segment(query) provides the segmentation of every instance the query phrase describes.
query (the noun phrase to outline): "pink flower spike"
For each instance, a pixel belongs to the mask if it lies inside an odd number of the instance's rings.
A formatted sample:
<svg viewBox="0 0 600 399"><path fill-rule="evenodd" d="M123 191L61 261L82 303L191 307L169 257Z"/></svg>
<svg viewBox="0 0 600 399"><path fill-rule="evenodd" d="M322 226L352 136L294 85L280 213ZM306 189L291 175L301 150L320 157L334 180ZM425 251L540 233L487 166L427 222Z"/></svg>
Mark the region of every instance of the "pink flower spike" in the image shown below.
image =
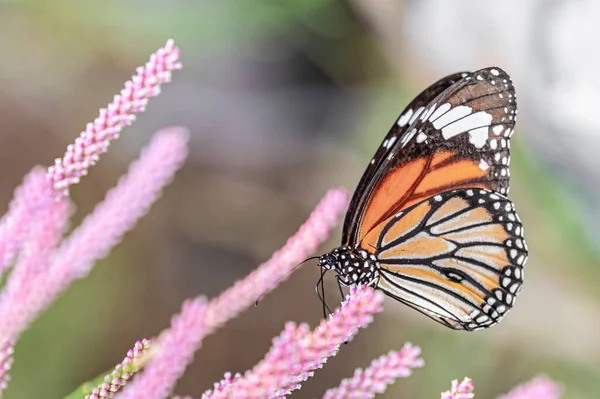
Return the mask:
<svg viewBox="0 0 600 399"><path fill-rule="evenodd" d="M187 130L180 128L170 128L157 133L150 144L142 153L140 159L132 164L127 175L121 178L117 186L109 191L105 199L62 244L51 256L50 264L33 278L20 290L21 298L13 294L11 301L0 301L0 336L16 338L21 332L25 330L38 314L48 306L76 279L87 275L97 260L105 256L120 240L125 232L132 228L135 224L148 210L150 206L159 196L162 189L173 177L176 171L183 162L187 153Z"/></svg>
<svg viewBox="0 0 600 399"><path fill-rule="evenodd" d="M50 190L43 193L47 196L46 207L38 211L35 219L30 225L30 229L25 236L25 240L18 260L8 277L5 287L0 293L0 315L3 309L13 309L27 303L31 288L30 284L42 274L48 273L50 255L55 249L59 242L66 227L70 213L70 205L67 197L56 198ZM0 323L0 340L9 340L16 341L20 332L24 329L24 325L10 324L16 320L10 318Z"/></svg>
<svg viewBox="0 0 600 399"><path fill-rule="evenodd" d="M467 377L465 377L459 384L457 380L453 380L451 384L451 390L441 393L441 399L471 399L475 397L473 392L474 388L474 382Z"/></svg>
<svg viewBox="0 0 600 399"><path fill-rule="evenodd" d="M10 377L9 374L13 361L13 343L9 341L0 341L0 398L2 397L2 393L6 388Z"/></svg>
<svg viewBox="0 0 600 399"><path fill-rule="evenodd" d="M559 384L547 377L543 376L539 376L512 389L508 394L498 397L498 399L556 399L560 398L562 394L562 390Z"/></svg>
<svg viewBox="0 0 600 399"><path fill-rule="evenodd" d="M51 186L45 177L45 170L40 167L36 167L31 172L26 175L22 184L15 191L14 197L9 206L8 212L4 215L0 221L0 277L6 268L10 265L19 249L30 224L36 217L37 212L45 207L47 203L54 199L48 194L52 191Z"/></svg>
<svg viewBox="0 0 600 399"><path fill-rule="evenodd" d="M171 327L158 338L156 344L157 349L151 361L146 367L120 394L119 399L164 399L170 395L176 382L183 374L188 364L192 361L194 352L199 348L206 333L205 319L206 303L205 298L199 297L184 303L181 313L172 318Z"/></svg>
<svg viewBox="0 0 600 399"><path fill-rule="evenodd" d="M369 367L365 370L357 369L353 377L342 381L339 387L328 390L325 394L323 399L369 399L374 397L378 393L382 393L386 390L387 386L393 383L397 378L410 376L412 372L411 368L423 367L424 361L419 357L421 349L407 342L400 351L392 351L387 354L373 361Z"/></svg>
<svg viewBox="0 0 600 399"><path fill-rule="evenodd" d="M383 295L368 287L362 287L352 290L346 300L328 320L324 320L312 333L306 325L301 325L297 327L292 323L288 323L283 333L273 341L273 345L263 360L239 380L219 392L205 393L204 398L218 399L233 397L238 398L270 398L283 396L300 387L300 383L313 375L314 370L321 368L328 358L335 355L340 345L349 340L356 334L359 328L364 327L370 323L374 314L380 311L383 300Z"/></svg>
<svg viewBox="0 0 600 399"><path fill-rule="evenodd" d="M107 151L111 141L117 139L122 128L133 123L136 114L144 111L149 98L157 96L160 92L161 84L169 82L171 78L171 72L182 67L179 61L180 50L174 45L173 40L169 40L166 45L153 54L144 67L137 68L137 72L107 107L99 111L99 115L93 123L89 123L73 144L68 146L67 150L62 159L57 158L54 165L48 168L48 176L52 181L54 189L67 195L69 186L78 183L80 178L87 174L87 169L98 161L100 155Z"/></svg>
<svg viewBox="0 0 600 399"><path fill-rule="evenodd" d="M342 212L346 211L347 203L347 192L342 189L333 189L328 192L311 214L307 221L294 236L289 239L283 248L276 252L273 256L245 278L236 283L217 298L211 301L206 312L207 324L213 331L244 310L253 305L260 296L273 290L281 283L286 280L297 265L311 255L325 239L333 226L337 223Z"/></svg>

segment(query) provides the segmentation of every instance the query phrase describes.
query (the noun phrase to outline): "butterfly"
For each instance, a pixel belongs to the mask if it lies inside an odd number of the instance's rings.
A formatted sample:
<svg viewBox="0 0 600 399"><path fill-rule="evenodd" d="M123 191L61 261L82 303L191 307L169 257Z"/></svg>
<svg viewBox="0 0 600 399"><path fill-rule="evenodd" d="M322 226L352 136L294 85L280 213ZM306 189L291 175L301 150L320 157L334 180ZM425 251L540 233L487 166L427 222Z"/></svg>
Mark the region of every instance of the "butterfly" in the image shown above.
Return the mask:
<svg viewBox="0 0 600 399"><path fill-rule="evenodd" d="M499 322L513 306L523 283L523 268L527 260L528 250L523 238L524 230L514 205L507 197L509 190L510 139L515 125L517 110L514 86L505 71L497 67L490 67L473 72L453 74L438 81L419 94L405 109L391 128L366 169L351 200L344 222L341 246L319 257L322 276L326 271L335 270L338 286L370 285L451 329L472 331L487 328Z"/></svg>

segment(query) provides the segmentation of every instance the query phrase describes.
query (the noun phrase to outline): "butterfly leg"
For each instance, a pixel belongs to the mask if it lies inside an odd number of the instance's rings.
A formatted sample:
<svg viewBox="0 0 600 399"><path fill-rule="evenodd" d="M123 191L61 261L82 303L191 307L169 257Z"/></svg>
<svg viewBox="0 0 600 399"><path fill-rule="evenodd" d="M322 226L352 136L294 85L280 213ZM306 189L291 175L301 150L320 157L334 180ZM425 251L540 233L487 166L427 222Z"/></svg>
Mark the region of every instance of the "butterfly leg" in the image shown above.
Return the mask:
<svg viewBox="0 0 600 399"><path fill-rule="evenodd" d="M323 307L323 317L326 318L328 314L330 314L329 315L333 313L329 307L327 305L325 300L324 281L324 274L325 276L326 269L322 269L320 278L319 279L316 285L316 292L319 299L322 303Z"/></svg>
<svg viewBox="0 0 600 399"><path fill-rule="evenodd" d="M342 287L343 284L339 275L336 275L336 280L338 285L341 301L342 302L344 301L345 297Z"/></svg>

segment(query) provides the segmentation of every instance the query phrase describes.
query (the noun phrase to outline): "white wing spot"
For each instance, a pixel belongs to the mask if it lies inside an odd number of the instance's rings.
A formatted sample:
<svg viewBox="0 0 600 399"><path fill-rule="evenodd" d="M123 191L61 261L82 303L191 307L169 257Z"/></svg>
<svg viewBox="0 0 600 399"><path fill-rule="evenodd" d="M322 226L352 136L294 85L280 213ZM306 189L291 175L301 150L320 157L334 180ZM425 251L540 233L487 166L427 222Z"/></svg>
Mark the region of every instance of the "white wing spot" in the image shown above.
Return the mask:
<svg viewBox="0 0 600 399"><path fill-rule="evenodd" d="M491 149L494 150L497 148L497 140L495 139L491 139L489 143Z"/></svg>
<svg viewBox="0 0 600 399"><path fill-rule="evenodd" d="M521 270L517 268L516 270L515 268L515 277L518 279L522 278L521 277Z"/></svg>
<svg viewBox="0 0 600 399"><path fill-rule="evenodd" d="M507 294L506 297L506 303L510 305L512 305L513 301L513 296L511 294Z"/></svg>
<svg viewBox="0 0 600 399"><path fill-rule="evenodd" d="M445 103L436 110L430 115L429 120L431 122L435 121L437 119L448 111L449 111L451 107L451 103Z"/></svg>
<svg viewBox="0 0 600 399"><path fill-rule="evenodd" d="M445 108L447 104L449 109L451 105L447 103L441 106L432 116L432 123L435 129L439 129L448 125L472 113L472 108L467 106L458 106L449 110L442 115L433 120L433 117L440 111Z"/></svg>
<svg viewBox="0 0 600 399"><path fill-rule="evenodd" d="M504 127L503 125L495 125L492 129L495 135L501 135L499 134L503 131Z"/></svg>
<svg viewBox="0 0 600 399"><path fill-rule="evenodd" d="M487 129L492 119L492 115L484 111L482 111L472 114L470 107L463 107L468 109L468 112L464 118L457 120L458 118L453 119L453 123L446 125L439 125L443 126L442 131L442 136L447 140L461 133L473 130L470 141L475 146L479 145L483 146L487 137ZM434 123L434 127L438 128L435 124L446 118L440 118ZM482 143L481 137L483 132L485 138ZM480 127L485 127L486 130L482 132ZM454 108L459 109L460 107ZM452 115L456 116L457 114Z"/></svg>
<svg viewBox="0 0 600 399"><path fill-rule="evenodd" d="M474 147L478 148L482 148L485 144L487 140L488 136L488 128L486 126L471 130L469 132L469 141Z"/></svg>
<svg viewBox="0 0 600 399"><path fill-rule="evenodd" d="M403 147L409 142L416 133L416 129L413 128L411 131L403 135L404 136L401 139L402 148Z"/></svg>
<svg viewBox="0 0 600 399"><path fill-rule="evenodd" d="M397 137L396 136L392 136L392 138L391 136L388 142L387 145L388 146L384 146L388 149L392 147L392 146L395 142Z"/></svg>
<svg viewBox="0 0 600 399"><path fill-rule="evenodd" d="M424 107L419 107L414 113L409 120L409 124L412 124L419 116L423 111L424 109Z"/></svg>
<svg viewBox="0 0 600 399"><path fill-rule="evenodd" d="M481 158L479 165L480 169L484 170L484 171L488 169L489 168L489 164L482 159Z"/></svg>
<svg viewBox="0 0 600 399"><path fill-rule="evenodd" d="M497 76L499 75L499 71L496 69L491 69L490 72L492 75Z"/></svg>
<svg viewBox="0 0 600 399"><path fill-rule="evenodd" d="M427 135L420 131L416 138L417 143L421 143L427 139Z"/></svg>
<svg viewBox="0 0 600 399"><path fill-rule="evenodd" d="M434 104L425 112L424 112L421 118L423 121L427 120L434 111L436 107L436 104Z"/></svg>
<svg viewBox="0 0 600 399"><path fill-rule="evenodd" d="M413 113L413 111L414 110L410 109L403 114L399 117L397 124L401 127L405 126L408 122Z"/></svg>

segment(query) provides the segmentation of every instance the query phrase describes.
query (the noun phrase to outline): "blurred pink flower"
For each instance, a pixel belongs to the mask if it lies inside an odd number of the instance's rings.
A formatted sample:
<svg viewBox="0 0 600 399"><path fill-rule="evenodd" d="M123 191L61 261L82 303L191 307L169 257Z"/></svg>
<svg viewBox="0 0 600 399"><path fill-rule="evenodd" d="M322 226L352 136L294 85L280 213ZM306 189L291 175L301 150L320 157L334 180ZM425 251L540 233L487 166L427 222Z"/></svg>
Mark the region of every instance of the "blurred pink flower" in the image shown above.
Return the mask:
<svg viewBox="0 0 600 399"><path fill-rule="evenodd" d="M45 172L40 168L36 168L26 176L22 185L16 191L7 213L0 221L0 279L18 254L18 259L12 268L0 293L0 395L5 388L12 359L13 344L36 316L43 310L75 279L85 276L96 261L107 254L159 196L162 189L171 179L187 155L187 133L185 129L173 127L159 132L137 162L132 165L128 176L121 179L118 185L70 237L60 244L69 216L69 199L64 195L56 195L57 190L66 195L69 185L76 183L107 148L111 140L116 139L120 130L135 119L135 114L144 110L149 98L159 95L161 84L169 81L173 70L180 68L179 51L171 40L156 52L145 66L137 69L137 73L107 108L100 110L100 115L67 149L66 154Z"/></svg>
<svg viewBox="0 0 600 399"><path fill-rule="evenodd" d="M15 191L14 197L9 206L8 212L4 215L0 221L0 277L13 260L20 247L31 222L35 219L38 211L45 208L54 196L50 191L51 185L45 176L46 172L43 167L36 167L29 173L25 177L23 182Z"/></svg>
<svg viewBox="0 0 600 399"><path fill-rule="evenodd" d="M22 328L15 329L12 325L15 321L9 313L25 308L30 308L34 304L33 297L39 293L30 290L31 284L41 275L48 272L50 265L50 257L65 230L70 213L70 204L66 197L54 198L51 190L45 190L41 194L48 196L45 208L38 211L27 232L17 261L8 277L6 284L0 293L0 318L2 322L0 326L0 339L16 340Z"/></svg>
<svg viewBox="0 0 600 399"><path fill-rule="evenodd" d="M51 180L55 190L68 194L68 187L79 182L80 177L87 173L87 169L98 161L100 155L107 151L111 141L119 137L119 133L122 129L135 121L135 114L144 111L149 98L159 95L161 84L171 81L171 71L181 68L179 61L180 52L171 39L166 45L153 54L144 67L137 68L137 72L107 107L100 110L99 115L92 123L88 123L85 130L80 135L73 144L69 145L63 158L57 158L54 165L48 169L48 176Z"/></svg>
<svg viewBox="0 0 600 399"><path fill-rule="evenodd" d="M139 161L132 164L128 174L119 180L119 184L108 193L105 199L57 249L51 251L46 247L36 247L38 262L46 267L36 269L36 273L27 273L27 280L20 279L19 263L9 277L6 288L0 293L0 339L16 340L42 310L48 306L76 279L87 275L96 261L105 256L120 240L125 232L133 227L159 196L162 189L171 179L184 160L187 153L187 132L180 128L170 128L157 133L148 148L143 151ZM59 204L66 199L56 199L51 204ZM46 223L43 218L39 218L35 223ZM46 244L53 244L57 242L53 239Z"/></svg>
<svg viewBox="0 0 600 399"><path fill-rule="evenodd" d="M369 367L364 370L357 369L352 378L344 379L338 387L328 390L323 397L325 399L369 399L374 397L378 393L382 393L386 390L387 386L393 383L397 378L410 376L413 368L423 367L424 361L420 357L420 348L407 343L400 351L392 351L387 354L373 361Z"/></svg>
<svg viewBox="0 0 600 399"><path fill-rule="evenodd" d="M8 383L9 377L9 372L12 366L13 360L13 351L14 345L9 341L0 341L0 399L2 396L2 392L6 387Z"/></svg>
<svg viewBox="0 0 600 399"><path fill-rule="evenodd" d="M508 394L498 397L498 399L559 399L562 393L562 390L559 384L552 380L544 376L539 376L512 389Z"/></svg>
<svg viewBox="0 0 600 399"><path fill-rule="evenodd" d="M311 214L307 221L282 249L275 253L271 259L263 264L255 271L206 305L202 297L186 302L183 307L181 314L173 319L171 328L162 333L155 343L156 355L145 371L139 375L137 379L124 390L122 397L127 398L161 399L171 392L176 382L192 359L194 353L200 346L204 337L217 329L240 312L253 304L260 295L273 289L283 280L296 265L310 255L327 236L331 228L339 218L347 203L346 191L341 190L331 190Z"/></svg>
<svg viewBox="0 0 600 399"><path fill-rule="evenodd" d="M473 392L474 388L474 382L467 377L465 377L462 382L459 383L458 380L453 380L451 384L451 390L441 393L441 399L470 399L475 397Z"/></svg>

